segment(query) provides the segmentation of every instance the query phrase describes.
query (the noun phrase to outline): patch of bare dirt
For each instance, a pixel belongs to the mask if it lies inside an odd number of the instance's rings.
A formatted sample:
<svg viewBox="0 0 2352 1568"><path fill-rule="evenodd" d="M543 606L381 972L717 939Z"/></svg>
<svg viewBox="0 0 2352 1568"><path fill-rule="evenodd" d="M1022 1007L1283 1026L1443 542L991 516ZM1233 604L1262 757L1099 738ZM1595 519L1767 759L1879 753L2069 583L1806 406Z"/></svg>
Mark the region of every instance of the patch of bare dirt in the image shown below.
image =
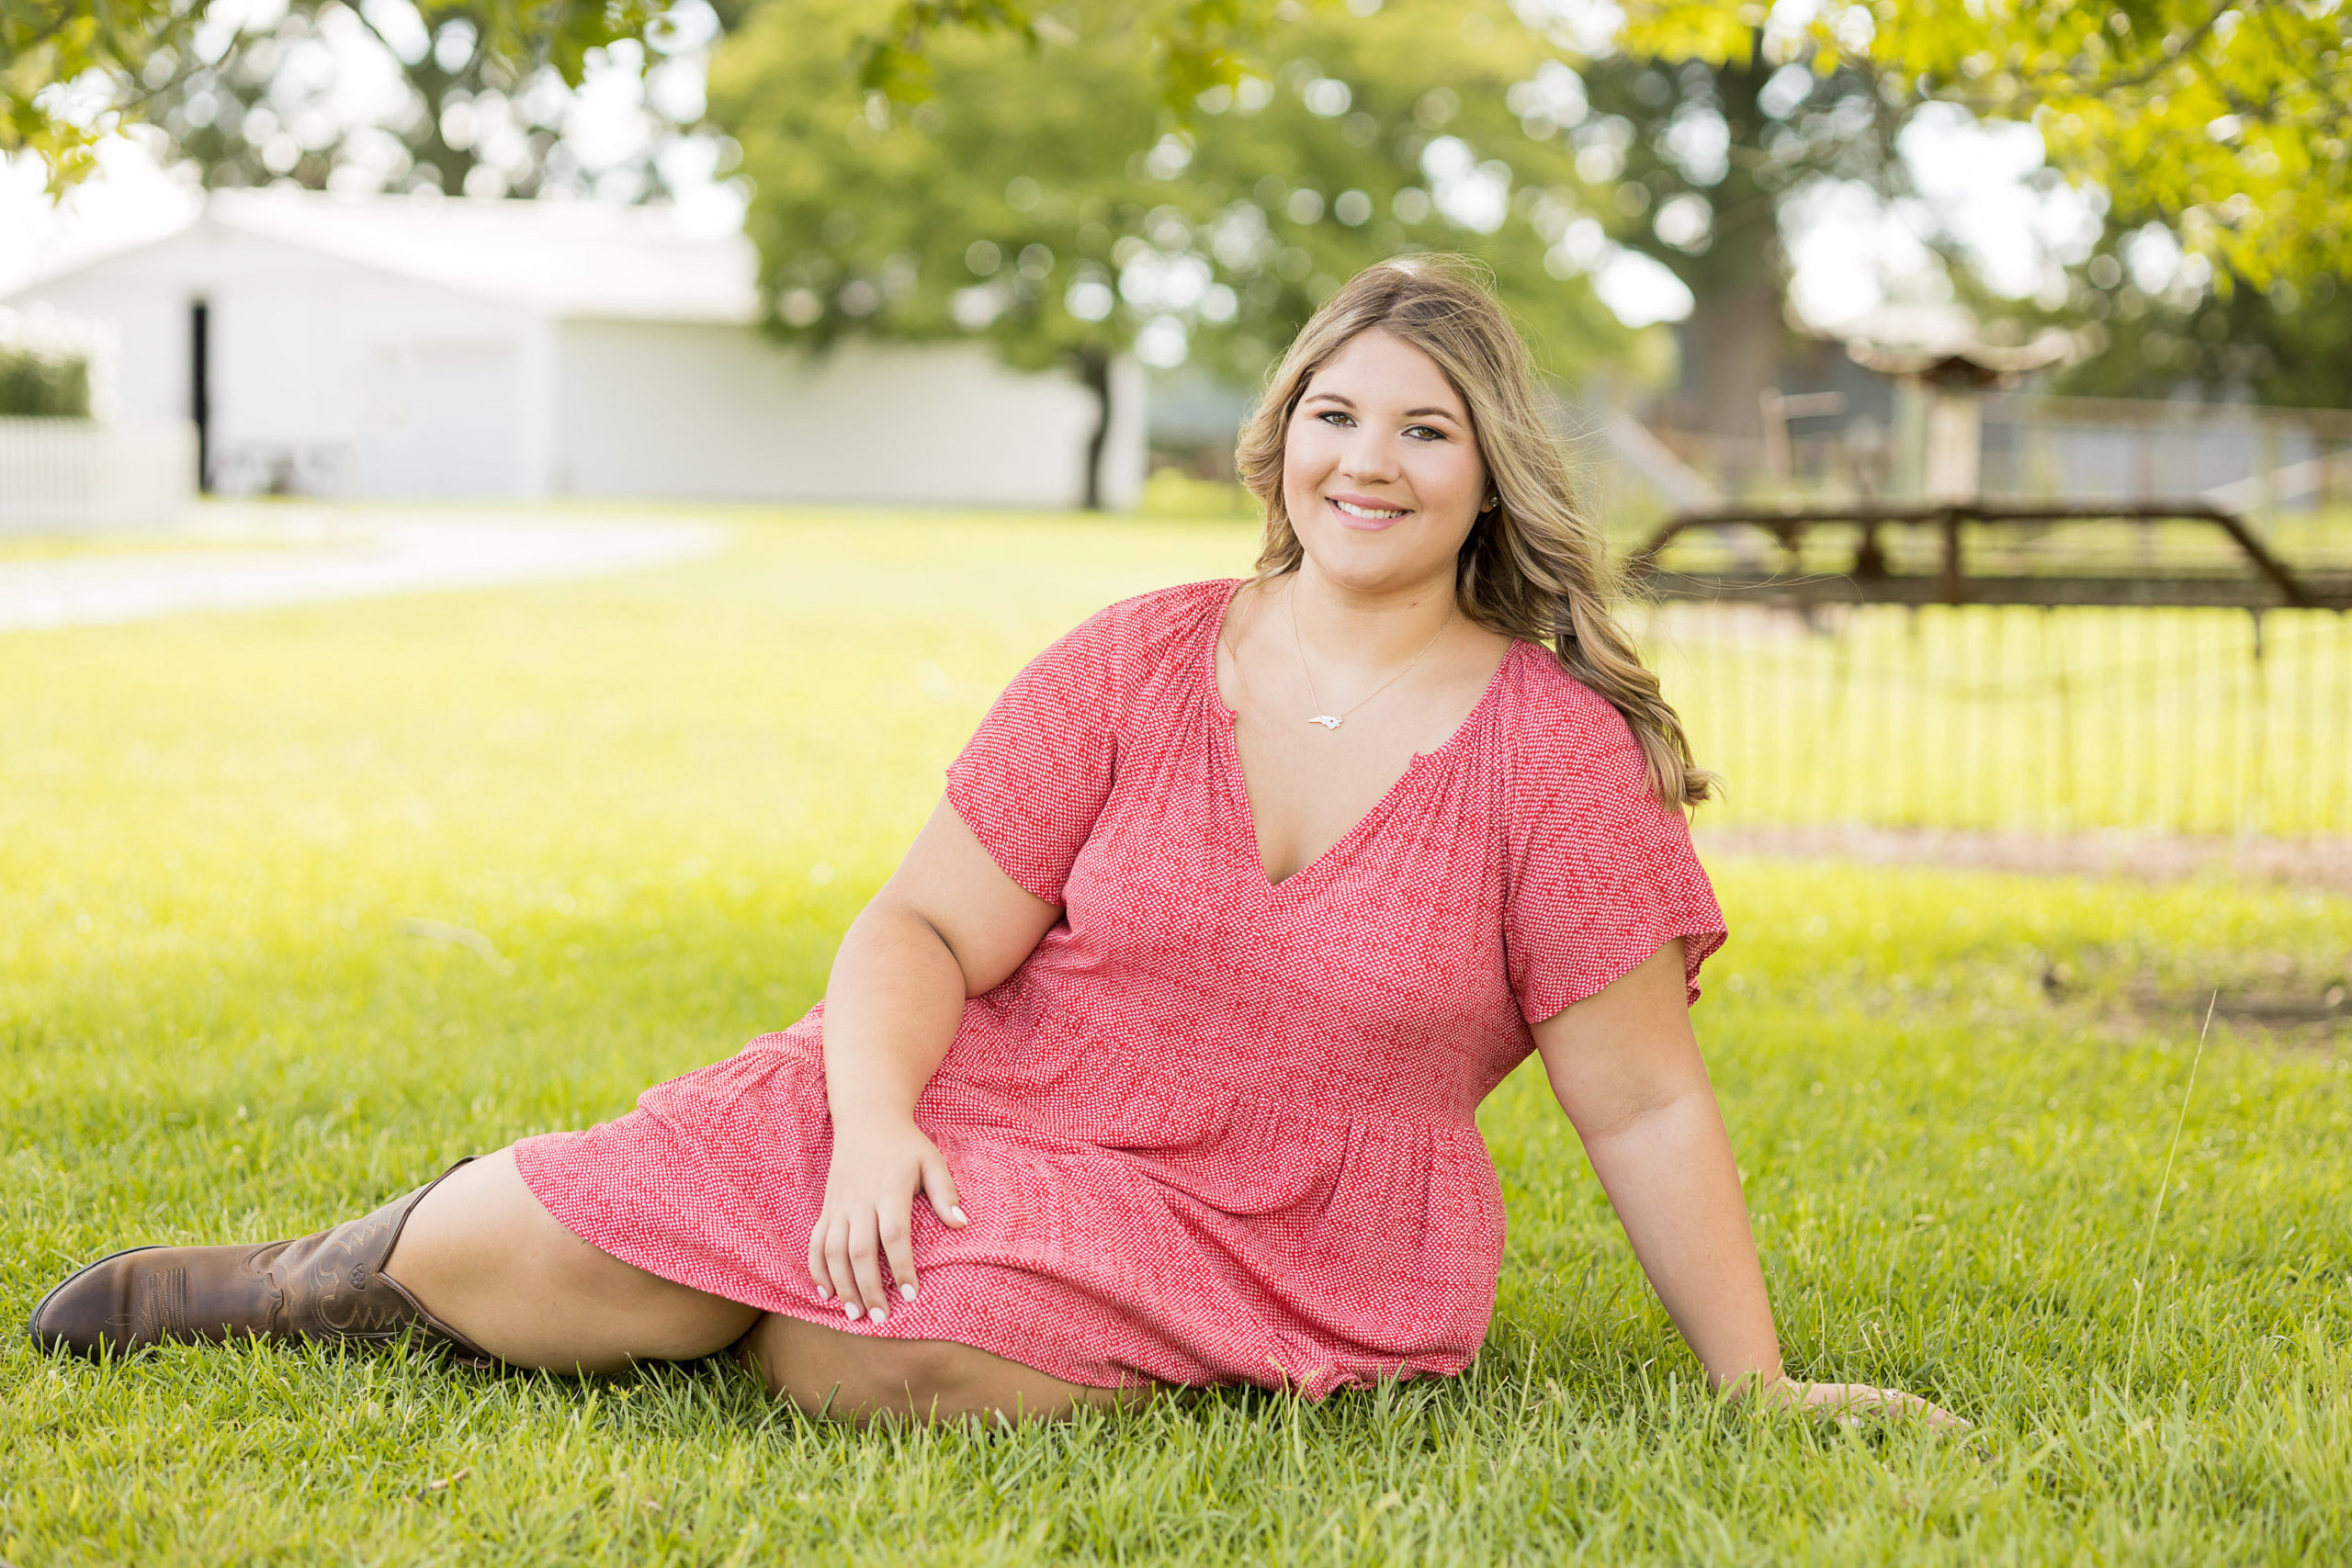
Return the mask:
<svg viewBox="0 0 2352 1568"><path fill-rule="evenodd" d="M2120 988L2079 985L2070 964L2052 964L2041 976L2044 994L2054 1006L2086 1001L2114 1021L2143 1027L2158 1024L2174 1031L2201 1028L2210 1011L2215 1028L2249 1032L2290 1044L2324 1045L2352 1039L2352 988L2341 980L2309 979L2280 960L2273 976L2233 975L2201 992L2162 986L2147 975L2135 976Z"/></svg>
<svg viewBox="0 0 2352 1568"><path fill-rule="evenodd" d="M1838 827L1701 829L1702 852L1893 865L1931 865L2039 875L2165 882L2207 877L2352 896L2352 839L2295 840L2109 832L2064 835ZM2145 952L2091 949L2049 956L2038 976L2043 999L2132 1035L2157 1026L2172 1032L2198 1031L2212 1005L2214 1029L2287 1043L2340 1049L2352 1043L2352 954L2205 951L2167 963Z"/></svg>
<svg viewBox="0 0 2352 1568"><path fill-rule="evenodd" d="M2217 874L2234 880L2300 886L2352 896L2352 839L2290 840L2250 837L2203 837L2116 831L2052 835L2010 832L1832 826L1702 828L1698 835L1702 852L1804 859L1844 859L1876 864L1921 864L2034 874L2111 877L2162 883Z"/></svg>

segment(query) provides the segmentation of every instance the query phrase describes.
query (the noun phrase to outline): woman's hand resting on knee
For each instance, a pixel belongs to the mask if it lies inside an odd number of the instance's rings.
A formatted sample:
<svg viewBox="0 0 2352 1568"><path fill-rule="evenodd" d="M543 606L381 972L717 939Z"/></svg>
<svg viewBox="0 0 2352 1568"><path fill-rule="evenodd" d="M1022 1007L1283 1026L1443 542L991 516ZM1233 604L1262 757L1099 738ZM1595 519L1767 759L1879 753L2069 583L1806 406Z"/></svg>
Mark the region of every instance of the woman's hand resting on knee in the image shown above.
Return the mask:
<svg viewBox="0 0 2352 1568"><path fill-rule="evenodd" d="M840 1301L847 1318L886 1321L890 1300L881 1267L885 1259L903 1302L917 1299L918 1280L910 1243L912 1204L920 1189L944 1224L959 1229L967 1223L951 1173L936 1145L910 1121L881 1118L848 1125L836 1122L834 1149L828 1174L822 1211L809 1238L808 1267L820 1298Z"/></svg>
<svg viewBox="0 0 2352 1568"><path fill-rule="evenodd" d="M1060 916L1060 908L1012 883L944 795L899 868L853 922L838 950L828 984L822 1021L826 1096L836 1134L821 1213L809 1240L809 1274L823 1299L841 1302L847 1318L884 1320L891 1305L881 1272L885 1259L904 1301L914 1300L918 1282L910 1240L913 1196L920 1187L944 1224L959 1229L966 1224L953 1179L937 1148L914 1122L914 1109L957 1033L967 1000L991 990L1013 974Z"/></svg>

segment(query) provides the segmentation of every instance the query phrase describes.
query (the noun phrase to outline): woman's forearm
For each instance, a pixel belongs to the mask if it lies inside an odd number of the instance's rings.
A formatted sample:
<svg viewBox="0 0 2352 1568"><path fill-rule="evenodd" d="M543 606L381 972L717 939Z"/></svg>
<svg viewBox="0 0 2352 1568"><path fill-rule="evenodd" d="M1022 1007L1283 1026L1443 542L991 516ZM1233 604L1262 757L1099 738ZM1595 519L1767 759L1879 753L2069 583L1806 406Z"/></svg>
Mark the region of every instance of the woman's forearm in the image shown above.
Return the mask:
<svg viewBox="0 0 2352 1568"><path fill-rule="evenodd" d="M856 917L838 949L825 995L824 1049L829 1104L836 1125L879 1120L911 1120L918 1098L952 1043L967 998L966 979L953 951L928 921L905 906L877 899Z"/></svg>
<svg viewBox="0 0 2352 1568"><path fill-rule="evenodd" d="M1759 1385L1779 1379L1782 1370L1776 1332L1730 1144L1712 1092L1698 1090L1646 1110L1585 1141L1588 1156L1608 1192L1639 1260L1676 1325L1717 1387L1750 1378Z"/></svg>

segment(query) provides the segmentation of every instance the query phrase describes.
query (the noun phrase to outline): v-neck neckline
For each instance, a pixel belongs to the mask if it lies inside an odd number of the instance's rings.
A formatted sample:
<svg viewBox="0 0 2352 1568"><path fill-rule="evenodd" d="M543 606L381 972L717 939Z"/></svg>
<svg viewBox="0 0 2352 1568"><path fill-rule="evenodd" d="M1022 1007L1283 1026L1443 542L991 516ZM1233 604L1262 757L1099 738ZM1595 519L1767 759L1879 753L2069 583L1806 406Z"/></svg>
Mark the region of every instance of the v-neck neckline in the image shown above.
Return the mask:
<svg viewBox="0 0 2352 1568"><path fill-rule="evenodd" d="M1256 886L1271 897L1289 895L1317 875L1376 827L1428 762L1464 744L1502 686L1506 673L1525 640L1514 637L1474 704L1449 737L1430 751L1415 751L1406 768L1365 814L1329 846L1278 882L1266 873L1262 845L1235 734L1238 714L1224 701L1217 681L1217 653L1232 603L1250 579L1238 578L1231 581L1208 618L1207 646L1195 664L1211 706L1224 717L1213 739L1227 792L1246 829L1246 868Z"/></svg>

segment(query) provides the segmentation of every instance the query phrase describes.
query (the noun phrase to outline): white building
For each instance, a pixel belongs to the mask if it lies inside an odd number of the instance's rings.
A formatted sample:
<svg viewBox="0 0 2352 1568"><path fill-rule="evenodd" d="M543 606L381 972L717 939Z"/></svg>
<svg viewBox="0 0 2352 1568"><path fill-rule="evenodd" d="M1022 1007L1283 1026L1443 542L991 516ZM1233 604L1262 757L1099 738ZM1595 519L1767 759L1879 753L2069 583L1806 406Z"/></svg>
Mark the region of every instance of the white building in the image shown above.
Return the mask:
<svg viewBox="0 0 2352 1568"><path fill-rule="evenodd" d="M363 498L541 499L560 496L935 502L1060 507L1080 501L1096 400L1072 376L1012 373L980 344L846 345L821 358L779 345L756 331L755 254L746 237L684 232L665 209L557 202L438 200L262 191L214 193L191 225L165 238L67 269L18 289L4 302L22 309L45 305L86 322L108 362L117 417L126 424L196 423L210 487L233 493L277 488ZM1146 470L1143 375L1120 362L1100 477L1107 504L1131 504Z"/></svg>

